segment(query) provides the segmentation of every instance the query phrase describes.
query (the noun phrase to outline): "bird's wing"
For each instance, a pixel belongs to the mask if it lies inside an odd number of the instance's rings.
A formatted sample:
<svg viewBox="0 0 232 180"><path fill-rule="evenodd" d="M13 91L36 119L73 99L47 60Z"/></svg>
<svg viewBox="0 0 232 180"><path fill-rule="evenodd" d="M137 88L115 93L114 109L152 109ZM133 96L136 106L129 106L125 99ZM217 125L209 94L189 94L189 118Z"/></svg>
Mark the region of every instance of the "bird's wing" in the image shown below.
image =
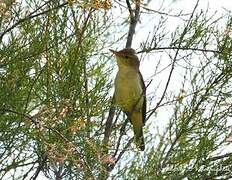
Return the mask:
<svg viewBox="0 0 232 180"><path fill-rule="evenodd" d="M140 83L142 87L143 91L143 97L142 95L143 101L142 111L143 119L143 123L145 126L146 116L146 88L142 75L140 71L139 70L139 75L141 80Z"/></svg>

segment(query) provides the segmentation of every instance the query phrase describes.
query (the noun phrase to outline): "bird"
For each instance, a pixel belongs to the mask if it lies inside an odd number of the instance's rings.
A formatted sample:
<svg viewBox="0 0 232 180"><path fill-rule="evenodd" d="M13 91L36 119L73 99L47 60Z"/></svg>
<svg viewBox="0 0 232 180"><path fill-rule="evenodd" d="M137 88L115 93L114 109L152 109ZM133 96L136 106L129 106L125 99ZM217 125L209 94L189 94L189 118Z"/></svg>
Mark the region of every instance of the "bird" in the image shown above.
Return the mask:
<svg viewBox="0 0 232 180"><path fill-rule="evenodd" d="M116 57L117 64L118 68L118 71L114 82L115 88L114 96L115 100L115 104L125 113L132 124L134 133L136 147L141 151L144 151L145 147L143 132L143 126L145 125L146 113L146 89L145 84L143 78L139 69L140 63L138 56L136 55L136 51L132 48L124 48L123 50L117 51L110 49L110 50Z"/></svg>

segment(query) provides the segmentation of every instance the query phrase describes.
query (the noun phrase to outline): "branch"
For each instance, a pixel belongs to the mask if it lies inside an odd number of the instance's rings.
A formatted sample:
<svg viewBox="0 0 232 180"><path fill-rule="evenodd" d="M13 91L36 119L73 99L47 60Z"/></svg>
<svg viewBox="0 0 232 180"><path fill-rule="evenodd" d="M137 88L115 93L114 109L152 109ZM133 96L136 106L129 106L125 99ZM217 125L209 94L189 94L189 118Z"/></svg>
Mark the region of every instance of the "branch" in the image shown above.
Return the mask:
<svg viewBox="0 0 232 180"><path fill-rule="evenodd" d="M221 155L217 156L207 159L209 161L213 161L222 160L220 159L231 157L232 153L228 153Z"/></svg>
<svg viewBox="0 0 232 180"><path fill-rule="evenodd" d="M111 104L107 120L106 121L104 136L103 143L107 150L110 135L112 130L112 124L115 113L115 109L116 109L114 105L114 95L111 101Z"/></svg>
<svg viewBox="0 0 232 180"><path fill-rule="evenodd" d="M119 149L120 144L122 137L124 134L126 126L129 120L128 117L123 124L120 130L120 134L117 142L116 149L113 156L115 157L116 156Z"/></svg>
<svg viewBox="0 0 232 180"><path fill-rule="evenodd" d="M119 154L116 160L114 165L117 163L125 152L133 141L134 137L132 137L128 142L124 148Z"/></svg>
<svg viewBox="0 0 232 180"><path fill-rule="evenodd" d="M28 114L23 113L15 111L15 110L8 109L4 108L0 108L0 114L7 112L13 113L24 117L30 120L36 125L37 125L37 123L35 119L31 116Z"/></svg>
<svg viewBox="0 0 232 180"><path fill-rule="evenodd" d="M119 154L116 160L115 159L115 163L110 165L107 169L110 173L114 168L117 163L121 158L122 156L126 151L133 141L134 137L132 137L127 143L125 147L123 149Z"/></svg>
<svg viewBox="0 0 232 180"><path fill-rule="evenodd" d="M48 156L46 155L42 160L42 161L39 165L32 179L32 180L36 180L40 172L43 168L47 160Z"/></svg>
<svg viewBox="0 0 232 180"><path fill-rule="evenodd" d="M140 9L140 0L135 0L135 8L134 13L133 13L129 0L126 0L126 1L130 15L130 24L128 34L126 45L126 47L131 47L134 34L135 34L135 30L137 23L139 19Z"/></svg>
<svg viewBox="0 0 232 180"><path fill-rule="evenodd" d="M126 0L126 2L130 16L130 17L133 16L133 11L129 1L130 0Z"/></svg>
<svg viewBox="0 0 232 180"><path fill-rule="evenodd" d="M150 48L146 49L146 48L136 53L144 53L144 52L148 53L155 50L188 50L195 51L204 52L209 53L207 52L212 53L214 53L219 54L223 52L221 51L209 49L193 48L183 47L152 47L154 48Z"/></svg>

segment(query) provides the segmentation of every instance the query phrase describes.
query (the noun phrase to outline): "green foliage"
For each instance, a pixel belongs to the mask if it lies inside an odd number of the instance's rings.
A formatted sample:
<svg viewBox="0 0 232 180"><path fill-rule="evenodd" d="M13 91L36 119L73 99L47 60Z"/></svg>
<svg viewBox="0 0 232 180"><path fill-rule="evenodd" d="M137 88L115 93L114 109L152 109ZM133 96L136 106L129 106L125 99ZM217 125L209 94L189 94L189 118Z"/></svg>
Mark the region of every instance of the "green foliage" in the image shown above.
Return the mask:
<svg viewBox="0 0 232 180"><path fill-rule="evenodd" d="M10 172L15 172L14 178L18 177L26 177L30 171L35 172L32 177L36 178L38 173L42 171L49 179L57 176L57 169L62 167L66 178L91 177L100 171L100 164L92 165L100 156L100 134L96 134L96 130L103 129L97 124L102 124L102 120L106 113L109 106L109 91L111 88L111 80L108 78L111 71L107 64L108 58L100 55L104 47L97 36L109 25L100 23L102 13L91 10L71 7L63 5L58 8L59 3L51 1L43 6L44 1L38 8L36 2L27 1L29 6L36 9L36 13L47 11L44 15L35 17L21 22L15 31L9 34L4 34L4 38L1 44L1 66L0 70L1 76L0 122L1 150L1 163L0 174L1 178L6 177L10 177ZM1 32L5 32L9 28L7 24L3 24ZM12 11L13 23L17 23L17 16ZM20 174L19 167L25 167ZM16 3L15 7L24 6ZM17 12L25 13L23 9ZM99 25L94 21L99 21ZM87 171L82 170L87 167Z"/></svg>

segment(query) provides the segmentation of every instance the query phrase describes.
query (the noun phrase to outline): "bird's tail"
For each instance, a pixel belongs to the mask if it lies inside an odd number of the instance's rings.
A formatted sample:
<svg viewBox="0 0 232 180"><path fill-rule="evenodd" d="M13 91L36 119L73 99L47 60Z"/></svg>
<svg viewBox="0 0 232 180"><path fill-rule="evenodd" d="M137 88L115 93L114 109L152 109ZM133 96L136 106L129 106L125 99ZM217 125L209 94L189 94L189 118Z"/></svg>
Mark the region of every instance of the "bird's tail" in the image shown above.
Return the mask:
<svg viewBox="0 0 232 180"><path fill-rule="evenodd" d="M139 110L137 113L137 111L133 113L132 114L131 119L130 119L133 126L135 141L135 143L137 147L140 151L144 151L145 147L145 144L143 134L143 117L141 112Z"/></svg>
<svg viewBox="0 0 232 180"><path fill-rule="evenodd" d="M145 143L144 140L142 126L141 129L139 133L135 133L135 142L137 147L140 151L144 151L145 147Z"/></svg>

